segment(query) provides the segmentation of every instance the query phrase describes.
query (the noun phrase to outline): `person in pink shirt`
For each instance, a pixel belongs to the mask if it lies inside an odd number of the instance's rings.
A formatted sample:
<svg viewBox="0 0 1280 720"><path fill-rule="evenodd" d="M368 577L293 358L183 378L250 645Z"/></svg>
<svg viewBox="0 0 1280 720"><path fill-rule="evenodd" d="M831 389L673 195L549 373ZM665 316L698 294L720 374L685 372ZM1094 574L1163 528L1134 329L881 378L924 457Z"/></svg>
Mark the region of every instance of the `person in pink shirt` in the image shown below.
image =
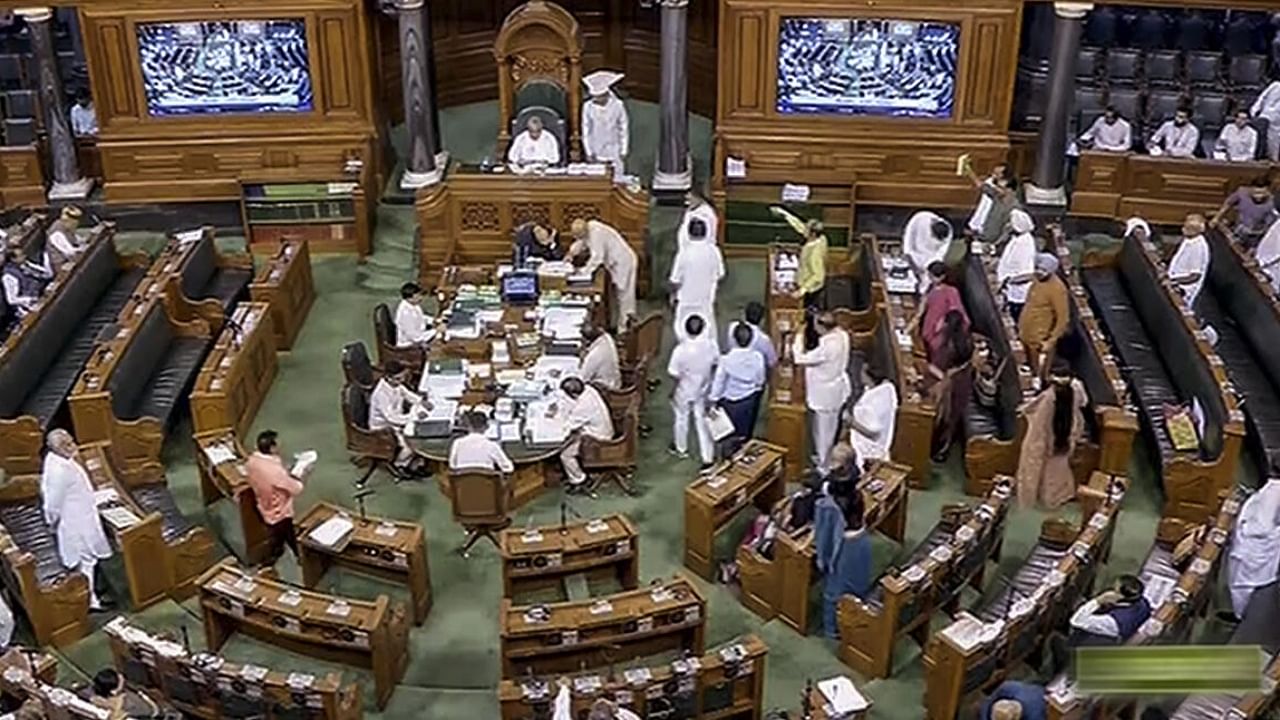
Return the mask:
<svg viewBox="0 0 1280 720"><path fill-rule="evenodd" d="M265 565L274 565L282 554L286 545L298 556L297 541L293 522L295 497L301 493L304 487L302 481L292 475L280 456L277 431L267 430L259 434L256 441L257 450L246 460L245 467L247 481L256 498L256 506L269 531L269 547Z"/></svg>

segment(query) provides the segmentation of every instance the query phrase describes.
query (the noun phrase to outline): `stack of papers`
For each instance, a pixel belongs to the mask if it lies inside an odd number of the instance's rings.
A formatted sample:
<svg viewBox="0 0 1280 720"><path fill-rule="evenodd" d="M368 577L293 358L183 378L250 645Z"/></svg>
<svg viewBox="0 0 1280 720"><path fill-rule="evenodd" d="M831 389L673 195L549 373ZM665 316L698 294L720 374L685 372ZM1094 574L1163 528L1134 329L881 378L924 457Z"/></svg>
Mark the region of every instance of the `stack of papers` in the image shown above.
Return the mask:
<svg viewBox="0 0 1280 720"><path fill-rule="evenodd" d="M548 418L543 415L538 415L528 419L527 423L530 430L530 443L536 445L552 445L562 443L567 436L567 430L562 420L558 417Z"/></svg>
<svg viewBox="0 0 1280 720"><path fill-rule="evenodd" d="M826 703L825 709L829 717L838 717L867 710L869 706L868 702L855 687L851 679L845 675L818 682L818 688Z"/></svg>
<svg viewBox="0 0 1280 720"><path fill-rule="evenodd" d="M212 466L216 466L228 462L235 461L237 457L236 453L232 447L227 443L217 443L206 447L204 451Z"/></svg>
<svg viewBox="0 0 1280 720"><path fill-rule="evenodd" d="M98 509L102 519L109 523L114 529L119 530L131 527L137 524L140 520L137 515L127 508L117 505Z"/></svg>
<svg viewBox="0 0 1280 720"><path fill-rule="evenodd" d="M341 515L336 515L318 526L308 534L309 539L320 545L327 547L336 547L355 527L350 519Z"/></svg>
<svg viewBox="0 0 1280 720"><path fill-rule="evenodd" d="M295 462L290 472L295 478L301 478L308 474L314 467L318 459L318 453L312 449L301 452L295 455Z"/></svg>
<svg viewBox="0 0 1280 720"><path fill-rule="evenodd" d="M538 266L537 271L539 275L551 277L566 277L572 273L574 269L573 265L566 261L547 261Z"/></svg>

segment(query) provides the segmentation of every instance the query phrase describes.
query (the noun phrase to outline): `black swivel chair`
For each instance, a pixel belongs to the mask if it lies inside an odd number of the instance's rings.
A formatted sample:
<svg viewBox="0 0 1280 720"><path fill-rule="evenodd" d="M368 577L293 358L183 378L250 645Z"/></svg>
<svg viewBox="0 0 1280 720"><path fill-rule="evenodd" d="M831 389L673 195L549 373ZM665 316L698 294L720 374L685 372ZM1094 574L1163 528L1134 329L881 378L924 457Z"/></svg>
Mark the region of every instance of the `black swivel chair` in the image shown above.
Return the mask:
<svg viewBox="0 0 1280 720"><path fill-rule="evenodd" d="M345 344L342 350L342 365L346 382L371 391L381 374L371 361L365 343L358 341Z"/></svg>
<svg viewBox="0 0 1280 720"><path fill-rule="evenodd" d="M36 142L37 134L35 120L28 118L22 119L7 119L3 120L4 130L4 138L6 146L27 146Z"/></svg>

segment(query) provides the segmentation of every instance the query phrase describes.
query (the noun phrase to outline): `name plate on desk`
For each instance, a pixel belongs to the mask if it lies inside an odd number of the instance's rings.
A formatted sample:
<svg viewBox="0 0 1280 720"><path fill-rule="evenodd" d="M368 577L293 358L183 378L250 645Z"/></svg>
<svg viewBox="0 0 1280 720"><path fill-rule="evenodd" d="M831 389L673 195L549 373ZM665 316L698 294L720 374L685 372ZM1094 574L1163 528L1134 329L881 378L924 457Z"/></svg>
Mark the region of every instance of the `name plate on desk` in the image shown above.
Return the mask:
<svg viewBox="0 0 1280 720"><path fill-rule="evenodd" d="M328 605L326 609L327 614L337 617L346 617L350 615L351 609L350 605L344 601L338 600Z"/></svg>

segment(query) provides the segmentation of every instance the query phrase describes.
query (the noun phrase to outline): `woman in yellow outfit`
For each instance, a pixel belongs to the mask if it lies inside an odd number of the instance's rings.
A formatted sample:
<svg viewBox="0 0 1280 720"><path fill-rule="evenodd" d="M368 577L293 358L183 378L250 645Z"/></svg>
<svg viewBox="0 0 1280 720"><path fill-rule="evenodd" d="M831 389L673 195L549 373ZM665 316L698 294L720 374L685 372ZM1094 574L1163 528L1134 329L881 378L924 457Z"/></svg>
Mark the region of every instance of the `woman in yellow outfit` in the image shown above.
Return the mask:
<svg viewBox="0 0 1280 720"><path fill-rule="evenodd" d="M826 278L826 264L829 247L822 223L816 219L802 220L780 206L772 206L770 212L783 220L804 239L800 252L794 297L801 298L806 311L805 348L812 349L818 345L818 337L812 321L820 311L827 309L823 292Z"/></svg>

